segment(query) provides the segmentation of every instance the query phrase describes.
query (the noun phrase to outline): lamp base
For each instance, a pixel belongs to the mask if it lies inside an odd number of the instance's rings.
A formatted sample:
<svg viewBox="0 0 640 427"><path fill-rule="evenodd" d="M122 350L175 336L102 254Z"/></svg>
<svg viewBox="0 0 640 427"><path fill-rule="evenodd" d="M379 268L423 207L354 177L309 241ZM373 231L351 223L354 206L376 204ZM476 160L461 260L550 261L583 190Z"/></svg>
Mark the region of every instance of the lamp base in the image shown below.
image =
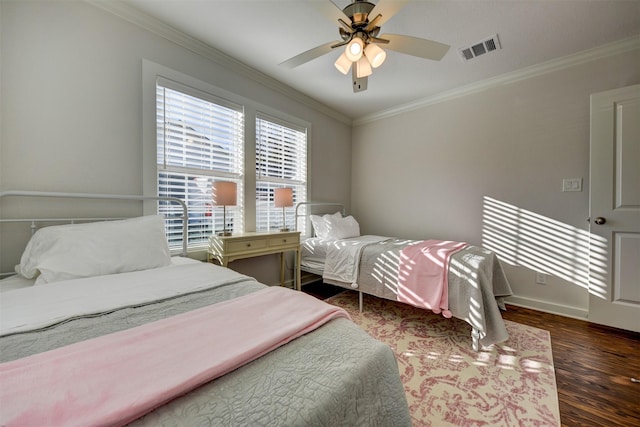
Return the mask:
<svg viewBox="0 0 640 427"><path fill-rule="evenodd" d="M222 231L217 233L218 236L231 236L232 234L232 232L230 231Z"/></svg>
<svg viewBox="0 0 640 427"><path fill-rule="evenodd" d="M290 230L291 229L284 227L286 228L282 228L278 231L283 232L289 232Z"/></svg>

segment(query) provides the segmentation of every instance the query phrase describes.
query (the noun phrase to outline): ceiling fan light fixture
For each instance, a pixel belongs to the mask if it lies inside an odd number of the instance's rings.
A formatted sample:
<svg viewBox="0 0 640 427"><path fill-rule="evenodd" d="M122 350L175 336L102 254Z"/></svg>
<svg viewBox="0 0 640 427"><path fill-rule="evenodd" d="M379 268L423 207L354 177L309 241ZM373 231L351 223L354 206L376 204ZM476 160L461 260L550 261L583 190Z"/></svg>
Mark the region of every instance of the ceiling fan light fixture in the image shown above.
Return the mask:
<svg viewBox="0 0 640 427"><path fill-rule="evenodd" d="M342 73L346 75L349 71L351 67L352 62L351 61L347 56L345 52L343 52L333 65Z"/></svg>
<svg viewBox="0 0 640 427"><path fill-rule="evenodd" d="M407 0L340 0L349 3L346 7L342 8L335 4L335 0L317 0L312 4L321 5L322 13L332 16L331 20L337 20L339 24L338 30L341 41L326 43L299 54L283 62L279 65L289 68L293 68L326 54L340 47L347 46L333 65L343 74L352 73L352 86L355 93L367 90L368 76L372 74L372 69L380 67L386 59L386 52L379 45L386 45L388 49L416 57L437 61L441 60L451 46L432 40L396 34L383 34L378 38L382 25L408 2ZM372 20L372 12L377 12Z"/></svg>
<svg viewBox="0 0 640 427"><path fill-rule="evenodd" d="M372 67L375 68L379 67L385 61L386 57L386 52L374 43L369 43L364 50L364 54L368 59Z"/></svg>
<svg viewBox="0 0 640 427"><path fill-rule="evenodd" d="M363 54L364 44L363 40L359 37L354 37L348 44L345 50L345 54L350 61L355 62L361 58Z"/></svg>
<svg viewBox="0 0 640 427"><path fill-rule="evenodd" d="M356 69L356 77L359 78L363 78L368 76L372 74L372 70L371 65L368 60L365 56L363 56L355 63Z"/></svg>

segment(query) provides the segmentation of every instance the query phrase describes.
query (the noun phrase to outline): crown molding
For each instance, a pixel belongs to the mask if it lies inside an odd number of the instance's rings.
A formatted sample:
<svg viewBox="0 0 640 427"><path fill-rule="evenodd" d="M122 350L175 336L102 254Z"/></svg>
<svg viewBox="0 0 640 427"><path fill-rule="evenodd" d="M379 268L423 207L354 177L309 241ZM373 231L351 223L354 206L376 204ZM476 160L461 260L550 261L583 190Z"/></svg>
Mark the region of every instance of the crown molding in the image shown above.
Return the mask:
<svg viewBox="0 0 640 427"><path fill-rule="evenodd" d="M419 109L428 106L466 96L499 86L539 76L596 60L631 51L640 49L640 36L634 36L577 53L531 66L515 71L443 92L432 96L367 115L353 120L353 127Z"/></svg>
<svg viewBox="0 0 640 427"><path fill-rule="evenodd" d="M84 0L88 3L113 14L148 31L189 50L222 66L233 72L243 76L318 111L343 123L351 125L351 118L271 77L220 51L195 38L188 35L166 24L119 0Z"/></svg>

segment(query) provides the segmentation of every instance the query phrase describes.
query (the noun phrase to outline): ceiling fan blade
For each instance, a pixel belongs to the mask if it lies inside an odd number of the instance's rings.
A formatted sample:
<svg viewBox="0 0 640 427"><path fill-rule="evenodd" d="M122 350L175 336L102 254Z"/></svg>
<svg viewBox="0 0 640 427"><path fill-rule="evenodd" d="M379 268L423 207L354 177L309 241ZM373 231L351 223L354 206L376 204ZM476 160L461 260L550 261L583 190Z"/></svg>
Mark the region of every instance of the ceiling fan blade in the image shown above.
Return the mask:
<svg viewBox="0 0 640 427"><path fill-rule="evenodd" d="M373 43L382 44L387 44L390 42L389 40L376 37L369 37L369 39L368 40Z"/></svg>
<svg viewBox="0 0 640 427"><path fill-rule="evenodd" d="M334 49L341 46L347 45L349 42L349 40L344 40L346 41L338 42L337 42L330 47L333 49Z"/></svg>
<svg viewBox="0 0 640 427"><path fill-rule="evenodd" d="M335 5L332 1L328 0L314 0L306 2L309 4L321 14L331 21L332 23L336 23L340 18L347 23L351 22L350 18L344 14L342 10Z"/></svg>
<svg viewBox="0 0 640 427"><path fill-rule="evenodd" d="M338 21L344 31L350 34L352 34L354 31L349 24L348 24L342 19L338 19Z"/></svg>
<svg viewBox="0 0 640 427"><path fill-rule="evenodd" d="M383 16L377 21L376 26L382 26L386 22L404 7L408 2L408 0L380 0L368 16L373 17L379 14Z"/></svg>
<svg viewBox="0 0 640 427"><path fill-rule="evenodd" d="M369 23L367 27L366 26L366 31L369 32L375 28L377 25L379 28L379 22L382 18L382 16L383 15L379 14L374 18L369 20Z"/></svg>
<svg viewBox="0 0 640 427"><path fill-rule="evenodd" d="M379 37L381 38L389 40L389 44L385 45L385 48L391 50L418 57L438 61L442 59L451 46L445 44L430 40L403 35L391 34L384 34Z"/></svg>
<svg viewBox="0 0 640 427"><path fill-rule="evenodd" d="M279 66L291 69L310 61L330 52L335 44L340 42L333 41L328 43L318 46L293 57L279 64Z"/></svg>

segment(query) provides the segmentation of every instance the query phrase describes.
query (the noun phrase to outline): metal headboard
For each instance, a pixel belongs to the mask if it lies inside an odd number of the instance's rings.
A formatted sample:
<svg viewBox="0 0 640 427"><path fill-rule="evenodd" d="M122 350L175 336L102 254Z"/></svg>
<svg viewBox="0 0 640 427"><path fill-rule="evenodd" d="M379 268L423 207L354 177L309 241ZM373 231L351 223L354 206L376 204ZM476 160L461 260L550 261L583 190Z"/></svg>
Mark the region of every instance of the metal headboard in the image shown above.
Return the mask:
<svg viewBox="0 0 640 427"><path fill-rule="evenodd" d="M298 219L301 217L307 218L311 215L313 215L312 209L306 210L305 213L300 213L300 209L303 207L318 207L320 206L325 207L329 207L333 206L336 207L340 207L343 217L346 213L344 204L340 203L328 202L301 202L296 205L295 212L295 219L294 223L297 231L298 223Z"/></svg>
<svg viewBox="0 0 640 427"><path fill-rule="evenodd" d="M187 256L188 238L188 212L187 207L183 200L171 197L163 197L128 195L104 194L80 193L50 192L24 191L6 191L0 193L0 198L12 196L19 197L36 197L59 198L96 199L121 200L142 201L166 201L179 204L182 208L182 228L183 234L181 255ZM66 217L64 218L36 218L30 219L26 218L10 219L0 219L0 223L17 222L31 222L32 233L36 229L35 223L50 222L98 221L115 219L113 218L88 218Z"/></svg>

